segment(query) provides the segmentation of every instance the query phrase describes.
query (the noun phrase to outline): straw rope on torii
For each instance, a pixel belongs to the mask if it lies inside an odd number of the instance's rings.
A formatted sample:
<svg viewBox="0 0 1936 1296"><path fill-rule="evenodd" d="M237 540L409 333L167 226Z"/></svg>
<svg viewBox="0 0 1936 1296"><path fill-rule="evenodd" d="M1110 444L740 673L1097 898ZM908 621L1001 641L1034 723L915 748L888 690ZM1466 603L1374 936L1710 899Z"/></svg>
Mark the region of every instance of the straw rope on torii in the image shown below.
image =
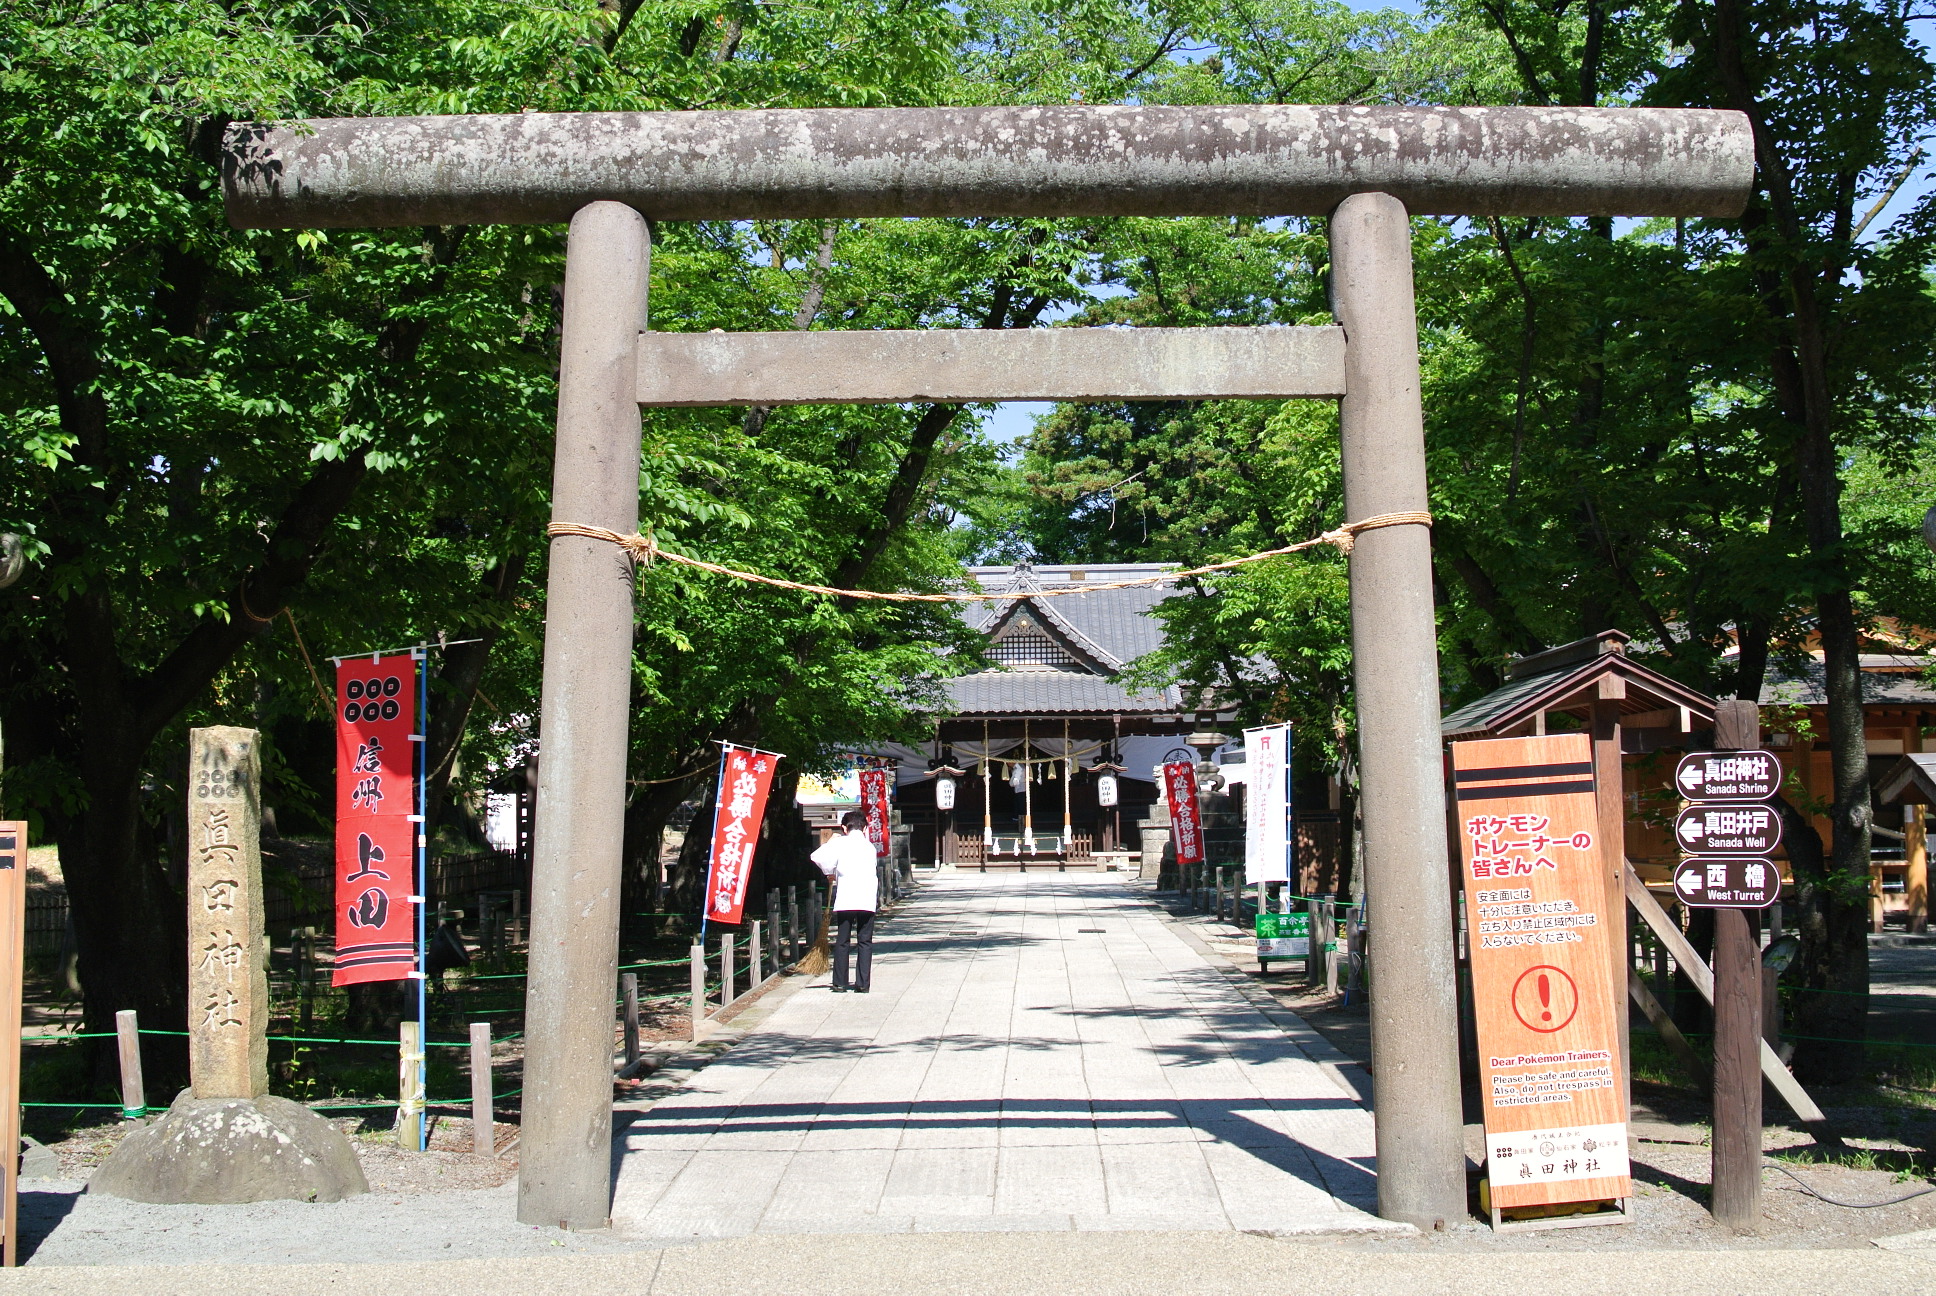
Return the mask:
<svg viewBox="0 0 1936 1296"><path fill-rule="evenodd" d="M551 522L546 529L549 537L572 536L601 540L618 545L640 562L649 563L656 558L749 582L822 595L867 600L903 602L975 602L1050 597L1157 584L1216 572L1329 544L1350 555L1356 535L1364 531L1402 525L1432 526L1432 516L1424 510L1381 514L1329 530L1314 539L1226 561L1184 570L1113 582L1024 591L967 593L924 593L846 589L805 582L799 582L733 568L684 555L660 547L653 536L573 523Z"/></svg>

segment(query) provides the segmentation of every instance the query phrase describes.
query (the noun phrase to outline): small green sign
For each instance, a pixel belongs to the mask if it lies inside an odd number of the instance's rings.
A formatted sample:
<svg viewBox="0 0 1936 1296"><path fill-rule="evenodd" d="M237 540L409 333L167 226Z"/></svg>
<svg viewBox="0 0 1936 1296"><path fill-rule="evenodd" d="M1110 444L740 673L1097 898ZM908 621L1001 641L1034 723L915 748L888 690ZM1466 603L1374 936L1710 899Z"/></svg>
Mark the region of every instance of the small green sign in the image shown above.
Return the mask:
<svg viewBox="0 0 1936 1296"><path fill-rule="evenodd" d="M1307 957L1310 949L1310 915L1306 913L1284 914L1261 912L1256 915L1255 932L1259 958Z"/></svg>
<svg viewBox="0 0 1936 1296"><path fill-rule="evenodd" d="M1310 915L1306 913L1284 914L1261 912L1256 915L1255 935L1260 939L1270 939L1300 937L1308 938L1310 929Z"/></svg>

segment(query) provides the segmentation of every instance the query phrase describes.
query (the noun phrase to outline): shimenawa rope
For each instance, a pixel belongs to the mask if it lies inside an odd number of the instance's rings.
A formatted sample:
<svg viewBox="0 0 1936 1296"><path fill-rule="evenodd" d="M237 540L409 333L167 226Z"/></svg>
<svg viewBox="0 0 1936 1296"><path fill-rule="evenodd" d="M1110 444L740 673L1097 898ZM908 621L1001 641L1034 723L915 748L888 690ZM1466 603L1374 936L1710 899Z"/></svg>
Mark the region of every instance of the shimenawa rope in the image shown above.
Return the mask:
<svg viewBox="0 0 1936 1296"><path fill-rule="evenodd" d="M846 589L805 582L799 582L732 568L663 549L651 535L621 533L605 528L565 522L550 522L546 533L552 537L569 536L600 540L620 546L636 560L648 564L658 558L700 570L773 587L853 599L904 602L980 602L1061 596L1163 583L1225 570L1329 544L1349 556L1357 533L1399 525L1432 525L1431 515L1423 510L1382 514L1330 530L1313 539L1227 561L1128 580L1029 591L964 593L924 593Z"/></svg>

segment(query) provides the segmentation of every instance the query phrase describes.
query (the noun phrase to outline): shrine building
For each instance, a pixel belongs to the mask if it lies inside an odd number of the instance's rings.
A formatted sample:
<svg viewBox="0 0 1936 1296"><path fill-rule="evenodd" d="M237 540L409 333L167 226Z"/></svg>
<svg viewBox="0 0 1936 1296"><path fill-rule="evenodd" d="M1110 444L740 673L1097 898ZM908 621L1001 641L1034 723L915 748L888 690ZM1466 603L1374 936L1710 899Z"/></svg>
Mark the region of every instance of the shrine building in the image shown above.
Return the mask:
<svg viewBox="0 0 1936 1296"><path fill-rule="evenodd" d="M1152 609L1178 591L1172 580L1125 588L1090 588L1165 573L1174 566L1154 564L1031 565L968 567L966 576L991 592L1033 594L1067 590L1079 592L966 605L964 616L988 641L989 666L944 682L954 707L940 722L924 763L904 761L897 800L915 862L979 869L1098 867L1128 863L1142 852L1138 824L1158 817L1155 767L1165 760L1198 757L1185 740L1192 734L1222 733L1229 715L1197 708L1181 688L1135 689L1119 678L1128 664L1162 646L1163 629Z"/></svg>

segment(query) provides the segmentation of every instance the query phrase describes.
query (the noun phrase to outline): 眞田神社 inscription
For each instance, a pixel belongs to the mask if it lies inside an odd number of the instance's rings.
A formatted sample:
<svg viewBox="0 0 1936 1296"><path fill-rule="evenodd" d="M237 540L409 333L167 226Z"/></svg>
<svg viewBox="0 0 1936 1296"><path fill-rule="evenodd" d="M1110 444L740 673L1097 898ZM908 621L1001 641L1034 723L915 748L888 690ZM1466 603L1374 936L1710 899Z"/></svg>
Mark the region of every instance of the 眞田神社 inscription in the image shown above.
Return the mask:
<svg viewBox="0 0 1936 1296"><path fill-rule="evenodd" d="M196 1098L254 1098L266 1092L266 1033L268 1001L263 943L264 921L261 887L259 737L253 729L214 727L190 731L188 906L190 1072Z"/></svg>

